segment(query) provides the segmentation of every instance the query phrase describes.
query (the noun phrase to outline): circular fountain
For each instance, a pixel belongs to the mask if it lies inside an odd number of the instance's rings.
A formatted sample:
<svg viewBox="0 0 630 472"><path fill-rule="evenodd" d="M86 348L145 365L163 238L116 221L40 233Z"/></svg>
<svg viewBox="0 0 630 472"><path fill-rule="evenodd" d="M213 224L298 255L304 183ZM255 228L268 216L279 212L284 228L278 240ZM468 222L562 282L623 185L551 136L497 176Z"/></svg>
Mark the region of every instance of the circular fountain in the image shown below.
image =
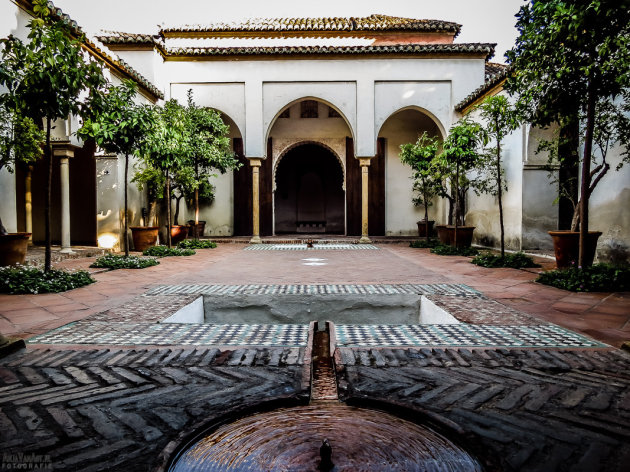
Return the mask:
<svg viewBox="0 0 630 472"><path fill-rule="evenodd" d="M306 406L280 409L243 418L229 424L222 425L182 452L170 470L174 472L225 471L422 471L482 471L479 462L462 448L433 430L380 411L352 407L336 402L321 402Z"/></svg>

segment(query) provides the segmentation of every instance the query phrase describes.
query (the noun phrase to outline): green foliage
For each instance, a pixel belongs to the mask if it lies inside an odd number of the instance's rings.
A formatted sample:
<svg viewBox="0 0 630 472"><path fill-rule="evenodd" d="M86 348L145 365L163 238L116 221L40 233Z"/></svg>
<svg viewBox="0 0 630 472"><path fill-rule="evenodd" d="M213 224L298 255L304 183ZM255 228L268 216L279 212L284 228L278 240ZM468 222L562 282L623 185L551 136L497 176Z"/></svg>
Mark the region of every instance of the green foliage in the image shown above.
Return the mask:
<svg viewBox="0 0 630 472"><path fill-rule="evenodd" d="M110 254L106 255L98 258L90 267L95 268L107 268L112 270L117 269L141 269L157 265L160 263L155 259L135 256L129 256Z"/></svg>
<svg viewBox="0 0 630 472"><path fill-rule="evenodd" d="M29 117L19 115L8 109L5 104L0 103L0 169L5 168L12 173L16 164L20 163L28 165L39 159L42 155L41 143L45 140L42 132Z"/></svg>
<svg viewBox="0 0 630 472"><path fill-rule="evenodd" d="M522 6L517 16L517 28L520 34L515 45L506 55L514 70L508 79L506 85L507 90L518 94L520 108L528 120L542 126L561 121L565 117L574 115L577 110L586 111L589 93L612 100L630 85L630 10L626 2L615 0L546 0L528 3Z"/></svg>
<svg viewBox="0 0 630 472"><path fill-rule="evenodd" d="M423 205L425 209L425 219L427 216L428 207L432 204L432 197L438 194L440 182L432 168L432 163L438 153L440 145L439 139L431 136L424 132L415 143L407 143L400 146L401 151L399 156L402 163L411 167L413 171L413 190L419 193L413 200L415 206Z"/></svg>
<svg viewBox="0 0 630 472"><path fill-rule="evenodd" d="M431 249L430 252L434 254L448 256L454 255L463 256L475 256L479 254L479 252L477 249L470 247L466 247L462 248L449 245L442 245L440 244Z"/></svg>
<svg viewBox="0 0 630 472"><path fill-rule="evenodd" d="M73 272L61 270L51 270L46 272L39 268L19 265L17 266L0 267L0 293L19 294L55 293L62 292L87 285L96 282L87 271L79 271Z"/></svg>
<svg viewBox="0 0 630 472"><path fill-rule="evenodd" d="M521 252L507 254L502 258L500 255L487 252L479 255L472 259L470 263L489 268L498 268L502 267L519 269L524 268L541 267L535 263L531 257Z"/></svg>
<svg viewBox="0 0 630 472"><path fill-rule="evenodd" d="M178 243L178 248L181 249L208 249L208 248L212 249L217 247L217 244L215 242L208 240L191 239L187 239L182 241Z"/></svg>
<svg viewBox="0 0 630 472"><path fill-rule="evenodd" d="M573 267L565 270L554 270L541 273L536 280L536 282L562 289L577 292L605 292L630 291L630 267L626 266L615 266L607 264L594 264L593 266L584 268Z"/></svg>
<svg viewBox="0 0 630 472"><path fill-rule="evenodd" d="M451 201L455 200L455 218L458 224L464 224L464 215L460 203L465 195L465 190L472 184L467 173L479 165L480 157L480 147L486 142L482 127L465 116L450 128L449 134L443 144L443 150L435 160L435 167L441 176L443 190L442 188L441 194L447 196L446 183L448 182L452 194Z"/></svg>
<svg viewBox="0 0 630 472"><path fill-rule="evenodd" d="M143 253L143 255L148 256L160 257L179 256L191 256L197 253L192 249L169 248L166 246L153 246L146 249Z"/></svg>
<svg viewBox="0 0 630 472"><path fill-rule="evenodd" d="M439 245L439 240L431 238L427 240L425 239L418 240L410 242L410 247L413 248L433 248Z"/></svg>

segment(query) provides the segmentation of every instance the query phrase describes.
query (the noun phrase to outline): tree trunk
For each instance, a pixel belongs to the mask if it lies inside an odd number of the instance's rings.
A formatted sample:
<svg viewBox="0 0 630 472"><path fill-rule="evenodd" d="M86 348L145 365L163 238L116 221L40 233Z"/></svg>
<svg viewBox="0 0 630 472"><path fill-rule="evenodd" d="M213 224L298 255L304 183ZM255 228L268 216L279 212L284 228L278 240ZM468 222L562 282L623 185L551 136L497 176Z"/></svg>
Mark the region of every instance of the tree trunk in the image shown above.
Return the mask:
<svg viewBox="0 0 630 472"><path fill-rule="evenodd" d="M500 239L501 259L504 259L505 255L504 226L504 222L502 200L502 189L501 168L500 159L501 155L500 138L501 137L497 136L497 160L496 164L497 168L498 198L499 211L500 223Z"/></svg>
<svg viewBox="0 0 630 472"><path fill-rule="evenodd" d="M45 209L45 258L44 271L48 273L51 269L51 247L52 243L51 236L51 202L52 194L51 187L52 183L53 161L52 149L50 140L51 128L51 122L49 118L46 118L46 144L45 151L48 156L49 166L45 192L46 196Z"/></svg>
<svg viewBox="0 0 630 472"><path fill-rule="evenodd" d="M125 160L124 183L124 247L125 257L129 257L129 252L128 229L128 171L129 155L125 153Z"/></svg>
<svg viewBox="0 0 630 472"><path fill-rule="evenodd" d="M197 239L199 238L198 230L199 216L199 191L198 186L195 190L194 198L195 200L195 220L194 233L194 238Z"/></svg>
<svg viewBox="0 0 630 472"><path fill-rule="evenodd" d="M559 176L558 174L559 184L558 230L566 230L577 231L579 219L575 214L579 214L578 195L579 157L578 151L580 144L578 111L577 108L573 115L567 118L567 123L560 129L560 143L558 149L560 161Z"/></svg>
<svg viewBox="0 0 630 472"><path fill-rule="evenodd" d="M594 124L595 118L595 105L596 99L594 89L593 79L590 79L588 84L586 120L584 151L582 162L582 176L580 202L580 231L579 246L578 267L587 267L586 254L586 249L589 226L589 189L591 180L590 169L592 149Z"/></svg>
<svg viewBox="0 0 630 472"><path fill-rule="evenodd" d="M454 239L454 247L457 248L457 236L458 230L459 208L459 162L456 165L456 187L455 200L455 216Z"/></svg>
<svg viewBox="0 0 630 472"><path fill-rule="evenodd" d="M167 247L170 248L172 247L171 236L171 209L170 186L170 177L168 171L166 171L166 191L167 213Z"/></svg>
<svg viewBox="0 0 630 472"><path fill-rule="evenodd" d="M179 197L175 197L175 204L176 202L175 212L173 217L174 223L174 225L178 225L179 224L178 222L180 205L180 201L183 196L183 195Z"/></svg>

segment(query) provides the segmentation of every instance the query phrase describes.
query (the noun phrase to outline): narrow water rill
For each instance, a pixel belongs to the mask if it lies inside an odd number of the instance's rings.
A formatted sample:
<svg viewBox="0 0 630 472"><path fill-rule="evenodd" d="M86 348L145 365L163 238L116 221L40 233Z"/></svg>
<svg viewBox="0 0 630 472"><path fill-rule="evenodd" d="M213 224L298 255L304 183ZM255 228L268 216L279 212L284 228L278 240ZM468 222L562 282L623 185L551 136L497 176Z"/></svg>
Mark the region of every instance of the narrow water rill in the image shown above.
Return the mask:
<svg viewBox="0 0 630 472"><path fill-rule="evenodd" d="M313 340L311 401L309 405L279 409L239 419L209 431L207 435L182 452L170 470L174 472L221 471L448 471L482 471L477 460L460 447L440 434L428 428L381 411L348 406L338 401L335 372L330 353L330 335L327 324L325 330L315 330Z"/></svg>

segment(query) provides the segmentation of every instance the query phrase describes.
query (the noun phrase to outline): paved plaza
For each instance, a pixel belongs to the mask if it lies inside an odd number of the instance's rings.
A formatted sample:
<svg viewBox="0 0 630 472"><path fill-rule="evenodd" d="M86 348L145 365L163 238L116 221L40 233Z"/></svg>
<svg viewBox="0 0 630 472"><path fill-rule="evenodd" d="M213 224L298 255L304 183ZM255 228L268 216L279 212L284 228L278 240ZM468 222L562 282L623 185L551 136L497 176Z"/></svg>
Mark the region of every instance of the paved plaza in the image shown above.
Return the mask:
<svg viewBox="0 0 630 472"><path fill-rule="evenodd" d="M238 242L222 243L214 250L198 250L196 256L161 259L158 266L140 270L92 271L97 283L65 293L15 296L0 295L0 332L26 339L28 348L0 359L0 446L5 470L28 458L57 470L167 470L173 455L203 429L258 412L306 404L318 398L387 411L435 429L476 456L487 470L625 470L630 454L630 355L618 347L630 338L630 293L574 294L534 283L538 269L487 269L473 265L467 257L434 255L398 242L358 246L338 241L309 248L301 244L267 244L252 246ZM311 372L316 324L292 319L269 301L312 309L312 321L323 322L316 309L330 303L357 320L329 324L330 354L334 360L332 395L317 396L317 381ZM243 315L232 323L215 322L199 306L223 300ZM395 323L397 312L384 310L393 302L417 300L421 318L415 323ZM94 256L57 261L56 267L87 269ZM266 308L272 322L246 322L253 306ZM432 308L423 323L423 306ZM313 438L313 447L319 447L321 438ZM542 258L543 268L552 265Z"/></svg>

